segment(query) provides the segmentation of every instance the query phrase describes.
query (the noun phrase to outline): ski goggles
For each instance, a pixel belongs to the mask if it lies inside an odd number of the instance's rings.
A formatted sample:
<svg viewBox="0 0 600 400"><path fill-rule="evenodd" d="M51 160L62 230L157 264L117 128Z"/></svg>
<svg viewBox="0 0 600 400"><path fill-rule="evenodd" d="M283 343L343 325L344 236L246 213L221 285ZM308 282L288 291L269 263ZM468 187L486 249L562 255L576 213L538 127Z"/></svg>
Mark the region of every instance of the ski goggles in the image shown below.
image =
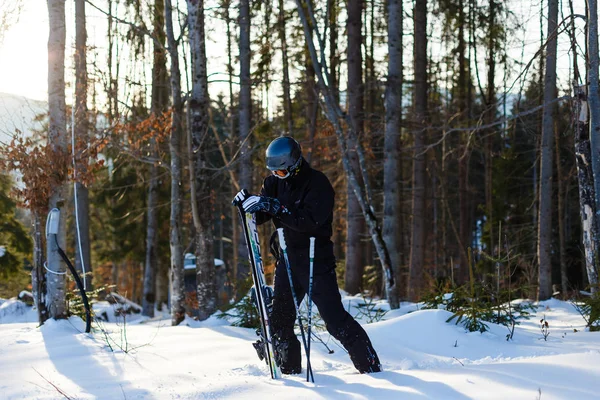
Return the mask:
<svg viewBox="0 0 600 400"><path fill-rule="evenodd" d="M278 170L273 170L271 171L273 175L277 176L277 177L282 179L287 178L290 174L290 172L286 169L280 169Z"/></svg>

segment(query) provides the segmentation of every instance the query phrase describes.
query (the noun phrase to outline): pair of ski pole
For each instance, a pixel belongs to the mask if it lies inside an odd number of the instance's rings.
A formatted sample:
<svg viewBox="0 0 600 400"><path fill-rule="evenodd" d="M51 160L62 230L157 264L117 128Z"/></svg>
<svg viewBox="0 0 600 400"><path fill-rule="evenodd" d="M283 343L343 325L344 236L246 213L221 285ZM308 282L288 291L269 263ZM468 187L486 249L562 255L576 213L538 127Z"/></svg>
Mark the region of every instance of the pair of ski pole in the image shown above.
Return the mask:
<svg viewBox="0 0 600 400"><path fill-rule="evenodd" d="M280 244L283 254L292 295L302 339L307 359L307 383L310 379L314 384L314 378L310 361L311 328L312 297L313 275L314 257L315 237L310 237L310 243L309 256L310 260L309 275L308 306L308 321L307 325L308 335L308 343L305 336L301 315L299 311L299 303L294 289L289 259L287 253L287 246L284 235L283 228L277 228Z"/></svg>

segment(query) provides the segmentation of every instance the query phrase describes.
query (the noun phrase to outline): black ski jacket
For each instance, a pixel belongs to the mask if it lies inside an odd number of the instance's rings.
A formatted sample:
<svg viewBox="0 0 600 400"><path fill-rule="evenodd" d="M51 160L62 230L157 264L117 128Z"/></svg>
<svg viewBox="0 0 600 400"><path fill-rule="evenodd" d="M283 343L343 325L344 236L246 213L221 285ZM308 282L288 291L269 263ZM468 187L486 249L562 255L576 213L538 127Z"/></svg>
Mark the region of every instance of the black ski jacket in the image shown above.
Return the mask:
<svg viewBox="0 0 600 400"><path fill-rule="evenodd" d="M300 170L296 175L285 179L280 179L272 175L265 179L259 195L276 198L290 211L275 217L263 212L256 213L257 223L262 224L272 219L276 228L283 227L287 245L292 249L308 249L311 235L316 238L315 247L320 250L321 255L333 256L333 246L331 241L332 231L333 212L335 193L331 184L326 176L321 172L311 168L307 161L303 158Z"/></svg>

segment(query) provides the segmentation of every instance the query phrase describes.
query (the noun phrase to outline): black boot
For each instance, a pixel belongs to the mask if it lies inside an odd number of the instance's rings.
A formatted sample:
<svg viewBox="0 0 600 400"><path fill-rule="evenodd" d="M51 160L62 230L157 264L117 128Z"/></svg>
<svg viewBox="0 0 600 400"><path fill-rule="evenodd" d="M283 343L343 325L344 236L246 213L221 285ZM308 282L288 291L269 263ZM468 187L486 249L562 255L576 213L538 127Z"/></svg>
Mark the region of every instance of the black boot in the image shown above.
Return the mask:
<svg viewBox="0 0 600 400"><path fill-rule="evenodd" d="M282 373L287 374L299 374L302 372L301 361L301 352L300 343L295 336L287 339L281 339L276 335L272 337L275 356L275 363L279 366Z"/></svg>
<svg viewBox="0 0 600 400"><path fill-rule="evenodd" d="M381 365L377 354L371 343L369 338L364 330L354 319L350 319L348 323L342 328L335 331L330 331L331 334L338 339L347 351L356 369L361 373L373 373L381 371Z"/></svg>

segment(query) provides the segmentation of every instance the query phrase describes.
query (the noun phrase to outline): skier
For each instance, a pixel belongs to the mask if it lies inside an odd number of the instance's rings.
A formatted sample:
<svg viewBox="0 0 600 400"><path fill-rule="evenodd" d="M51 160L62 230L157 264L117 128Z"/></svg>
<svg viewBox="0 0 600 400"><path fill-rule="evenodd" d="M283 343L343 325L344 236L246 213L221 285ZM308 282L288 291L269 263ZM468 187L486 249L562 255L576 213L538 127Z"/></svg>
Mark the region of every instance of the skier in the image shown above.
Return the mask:
<svg viewBox="0 0 600 400"><path fill-rule="evenodd" d="M380 362L368 336L360 324L343 308L335 271L336 262L331 239L335 192L328 179L323 173L312 168L302 156L300 145L292 137L279 137L271 142L266 151L266 165L273 174L265 179L260 195L251 195L244 189L236 195L236 200L240 202L245 212L255 213L258 225L272 220L276 228L283 227L286 239L294 289L300 303L308 290L309 280L309 241L311 236L316 238L315 246L312 300L317 307L329 333L337 339L347 350L354 365L360 373L372 373L381 371ZM300 344L294 332L296 314L286 269L282 259L275 254L278 259L275 274L273 306L271 316L271 332L277 359L282 372L286 374L301 374L301 355ZM273 236L271 246L274 253Z"/></svg>

